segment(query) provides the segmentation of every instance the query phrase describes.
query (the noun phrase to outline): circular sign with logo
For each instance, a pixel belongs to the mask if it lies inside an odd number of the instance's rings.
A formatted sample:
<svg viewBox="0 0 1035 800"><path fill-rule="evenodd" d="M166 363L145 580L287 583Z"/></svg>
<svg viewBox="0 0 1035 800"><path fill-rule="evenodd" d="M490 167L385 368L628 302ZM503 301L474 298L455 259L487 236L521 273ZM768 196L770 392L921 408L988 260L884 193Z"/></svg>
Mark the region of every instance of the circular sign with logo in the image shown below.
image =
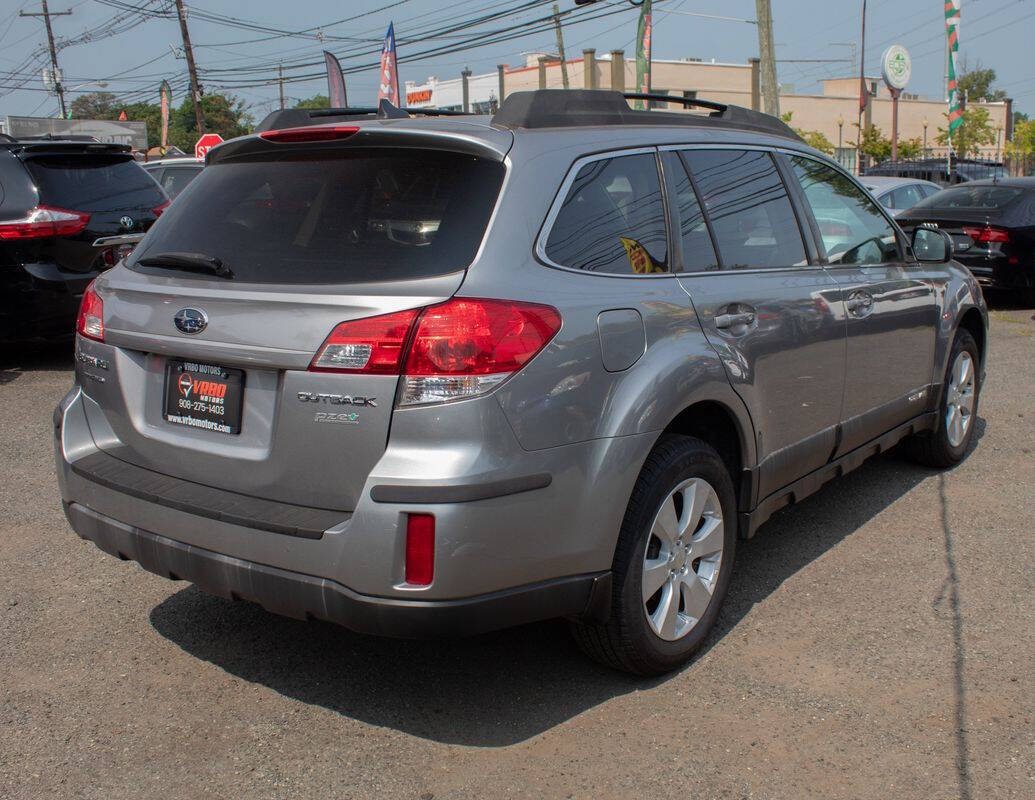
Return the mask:
<svg viewBox="0 0 1035 800"><path fill-rule="evenodd" d="M881 61L883 79L890 89L900 91L906 87L911 76L911 60L907 50L902 45L891 45L883 54Z"/></svg>

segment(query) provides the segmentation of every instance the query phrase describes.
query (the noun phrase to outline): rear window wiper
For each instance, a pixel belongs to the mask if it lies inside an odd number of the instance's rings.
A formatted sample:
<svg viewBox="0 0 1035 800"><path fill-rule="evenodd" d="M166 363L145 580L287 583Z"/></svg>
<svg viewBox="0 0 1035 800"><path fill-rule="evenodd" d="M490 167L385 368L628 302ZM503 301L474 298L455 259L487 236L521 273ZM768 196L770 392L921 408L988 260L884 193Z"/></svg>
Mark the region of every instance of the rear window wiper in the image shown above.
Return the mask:
<svg viewBox="0 0 1035 800"><path fill-rule="evenodd" d="M137 263L143 266L161 267L198 272L207 272L226 279L233 279L234 275L231 269L220 258L199 253L183 252L165 252L152 256L148 256L138 259Z"/></svg>

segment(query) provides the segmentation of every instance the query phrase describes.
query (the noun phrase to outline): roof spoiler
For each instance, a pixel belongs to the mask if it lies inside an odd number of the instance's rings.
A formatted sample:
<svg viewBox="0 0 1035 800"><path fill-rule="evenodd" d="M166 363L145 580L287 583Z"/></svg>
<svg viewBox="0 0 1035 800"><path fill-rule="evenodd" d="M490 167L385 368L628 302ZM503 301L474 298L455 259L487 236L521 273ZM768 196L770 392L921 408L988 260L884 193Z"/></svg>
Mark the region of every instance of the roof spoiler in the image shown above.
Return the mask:
<svg viewBox="0 0 1035 800"><path fill-rule="evenodd" d="M357 117L366 117L378 119L388 119L409 118L416 115L423 116L463 116L466 112L433 108L400 108L395 106L386 99L382 99L377 107L361 107L304 109L298 108L273 111L254 129L256 133L272 130L301 127L353 120Z"/></svg>
<svg viewBox="0 0 1035 800"><path fill-rule="evenodd" d="M541 90L514 92L508 96L497 113L492 118L493 125L506 128L535 128L643 124L678 125L746 129L800 141L800 137L783 121L773 116L738 106L700 99L658 94L628 93L606 90ZM629 99L680 104L688 108L693 107L710 109L710 114L702 115L632 109L628 103Z"/></svg>

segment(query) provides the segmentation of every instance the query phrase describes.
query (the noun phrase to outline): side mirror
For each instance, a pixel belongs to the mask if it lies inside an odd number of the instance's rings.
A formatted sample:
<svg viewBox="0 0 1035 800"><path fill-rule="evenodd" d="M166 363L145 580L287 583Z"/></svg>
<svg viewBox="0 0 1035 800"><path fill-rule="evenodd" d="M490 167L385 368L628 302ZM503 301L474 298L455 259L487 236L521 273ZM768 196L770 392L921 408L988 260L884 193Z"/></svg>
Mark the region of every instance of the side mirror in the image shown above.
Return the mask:
<svg viewBox="0 0 1035 800"><path fill-rule="evenodd" d="M939 229L924 227L918 227L912 233L912 248L917 261L931 263L947 263L953 256L953 241L947 233Z"/></svg>

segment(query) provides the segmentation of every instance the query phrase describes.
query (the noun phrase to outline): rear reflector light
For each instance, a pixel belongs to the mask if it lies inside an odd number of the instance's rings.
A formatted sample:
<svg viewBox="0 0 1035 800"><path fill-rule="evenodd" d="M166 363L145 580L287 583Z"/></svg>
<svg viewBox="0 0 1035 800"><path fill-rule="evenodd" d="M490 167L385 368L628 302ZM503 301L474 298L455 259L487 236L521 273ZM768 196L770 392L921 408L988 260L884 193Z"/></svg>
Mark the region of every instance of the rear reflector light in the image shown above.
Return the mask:
<svg viewBox="0 0 1035 800"><path fill-rule="evenodd" d="M156 217L160 216L169 206L171 204L171 200L166 200L166 201L155 207L152 210Z"/></svg>
<svg viewBox="0 0 1035 800"><path fill-rule="evenodd" d="M556 309L545 305L492 299L455 298L419 311L411 310L341 323L328 336L311 363L310 370L355 373L404 375L398 404L413 405L463 399L488 392L526 364L539 353L560 329L561 318Z"/></svg>
<svg viewBox="0 0 1035 800"><path fill-rule="evenodd" d="M15 240L77 235L85 229L90 219L91 214L38 204L23 218L7 221L0 221L0 240Z"/></svg>
<svg viewBox="0 0 1035 800"><path fill-rule="evenodd" d="M81 302L78 314L76 328L79 335L98 341L104 342L103 302L94 289L94 283L91 282L84 293Z"/></svg>
<svg viewBox="0 0 1035 800"><path fill-rule="evenodd" d="M1003 229L990 227L979 228L975 227L964 227L964 233L976 242L991 243L1008 243L1010 240L1009 232Z"/></svg>
<svg viewBox="0 0 1035 800"><path fill-rule="evenodd" d="M293 143L331 141L345 139L359 131L358 126L326 126L328 127L292 128L260 132L260 137L266 140L279 143Z"/></svg>
<svg viewBox="0 0 1035 800"><path fill-rule="evenodd" d="M405 580L406 584L426 586L433 582L434 562L435 517L429 514L407 514Z"/></svg>
<svg viewBox="0 0 1035 800"><path fill-rule="evenodd" d="M417 315L417 310L407 310L391 314L340 323L334 329L325 341L311 363L310 370L354 373L383 374L398 374L405 344L412 324Z"/></svg>

